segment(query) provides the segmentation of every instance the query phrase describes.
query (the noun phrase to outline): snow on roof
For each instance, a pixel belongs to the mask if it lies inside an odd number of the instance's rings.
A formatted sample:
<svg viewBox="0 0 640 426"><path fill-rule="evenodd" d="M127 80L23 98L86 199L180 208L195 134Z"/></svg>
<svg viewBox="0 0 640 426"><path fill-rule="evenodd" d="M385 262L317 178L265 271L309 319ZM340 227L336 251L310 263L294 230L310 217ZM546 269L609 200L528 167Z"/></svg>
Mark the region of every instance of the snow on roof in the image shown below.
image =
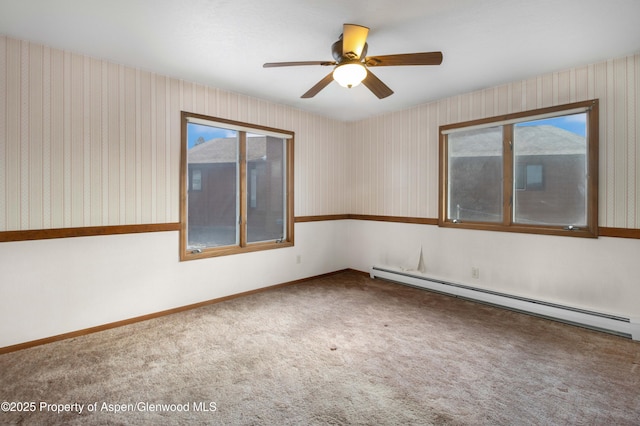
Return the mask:
<svg viewBox="0 0 640 426"><path fill-rule="evenodd" d="M555 126L547 125L537 126L515 126L515 142L514 147L516 155L559 155L586 154L586 138L577 134ZM502 127L493 127L450 134L448 138L449 144L449 156L456 157L500 156L502 152Z"/></svg>
<svg viewBox="0 0 640 426"><path fill-rule="evenodd" d="M237 160L237 139L234 137L218 138L209 140L194 146L188 151L188 160L189 164L235 163ZM248 161L256 161L266 156L266 136L250 137L247 150L247 157Z"/></svg>

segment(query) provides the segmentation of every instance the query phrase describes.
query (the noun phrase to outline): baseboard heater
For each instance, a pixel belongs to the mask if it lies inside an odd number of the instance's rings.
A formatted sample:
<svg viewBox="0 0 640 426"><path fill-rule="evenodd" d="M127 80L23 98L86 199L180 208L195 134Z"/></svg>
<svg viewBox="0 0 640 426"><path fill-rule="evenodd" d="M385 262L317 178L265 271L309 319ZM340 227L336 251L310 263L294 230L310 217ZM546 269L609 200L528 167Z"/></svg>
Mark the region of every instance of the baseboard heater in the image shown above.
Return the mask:
<svg viewBox="0 0 640 426"><path fill-rule="evenodd" d="M428 276L419 272L405 271L391 267L372 266L370 273L371 278L379 278L398 283L462 298L554 320L625 337L640 341L640 320L638 320L555 304L517 296L481 289Z"/></svg>

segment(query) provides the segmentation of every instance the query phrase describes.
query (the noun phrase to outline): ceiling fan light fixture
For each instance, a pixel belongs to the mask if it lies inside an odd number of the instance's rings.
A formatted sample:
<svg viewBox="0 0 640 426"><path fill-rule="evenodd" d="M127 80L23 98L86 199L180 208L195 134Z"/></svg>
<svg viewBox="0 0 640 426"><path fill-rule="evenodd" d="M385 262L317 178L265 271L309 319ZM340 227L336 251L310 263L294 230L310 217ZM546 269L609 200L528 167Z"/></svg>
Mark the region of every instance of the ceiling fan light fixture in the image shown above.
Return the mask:
<svg viewBox="0 0 640 426"><path fill-rule="evenodd" d="M367 38L369 28L361 25L344 23L343 28L343 33L336 42L332 44L331 50L334 61L308 61L286 62L264 63L263 68L309 65L334 66L333 71L328 74L301 96L305 100L313 97L326 87L334 80L344 87L349 88L354 87L361 83L379 99L383 99L393 94L392 90L370 71L371 67L405 66L422 65L441 65L443 58L442 52L427 52L395 54L371 57L367 56L368 47Z"/></svg>
<svg viewBox="0 0 640 426"><path fill-rule="evenodd" d="M333 72L333 77L342 87L351 88L357 86L362 82L367 75L367 70L361 62L351 62L337 65Z"/></svg>

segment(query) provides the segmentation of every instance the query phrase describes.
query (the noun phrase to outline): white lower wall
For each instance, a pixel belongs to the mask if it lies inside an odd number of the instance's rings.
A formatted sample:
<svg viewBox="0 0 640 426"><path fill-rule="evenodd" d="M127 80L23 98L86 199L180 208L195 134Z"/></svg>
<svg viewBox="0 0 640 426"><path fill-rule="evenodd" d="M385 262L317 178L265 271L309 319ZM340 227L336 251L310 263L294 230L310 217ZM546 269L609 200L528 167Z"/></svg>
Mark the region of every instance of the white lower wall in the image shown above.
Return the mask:
<svg viewBox="0 0 640 426"><path fill-rule="evenodd" d="M178 262L178 232L163 232L0 243L0 348L200 302L255 289L331 272L349 267L347 255L343 244L347 221L328 221L295 224L295 247L184 262ZM296 263L299 255L302 262Z"/></svg>
<svg viewBox="0 0 640 426"><path fill-rule="evenodd" d="M434 226L368 221L351 221L349 229L350 266L355 269L368 271L372 265L387 265L407 269L416 267L419 252L422 248L426 274L479 288L626 317L640 318L640 240L602 237L597 239L451 229ZM472 267L479 268L479 279L472 278Z"/></svg>
<svg viewBox="0 0 640 426"><path fill-rule="evenodd" d="M472 286L625 317L640 318L640 240L616 238L589 239L440 228L436 226L355 220L296 223L295 247L185 262L178 262L178 232L166 232L0 243L0 348L122 320L347 268L368 271L372 265L388 265L408 269L416 266L421 248L427 274ZM471 267L479 268L479 279L471 278Z"/></svg>

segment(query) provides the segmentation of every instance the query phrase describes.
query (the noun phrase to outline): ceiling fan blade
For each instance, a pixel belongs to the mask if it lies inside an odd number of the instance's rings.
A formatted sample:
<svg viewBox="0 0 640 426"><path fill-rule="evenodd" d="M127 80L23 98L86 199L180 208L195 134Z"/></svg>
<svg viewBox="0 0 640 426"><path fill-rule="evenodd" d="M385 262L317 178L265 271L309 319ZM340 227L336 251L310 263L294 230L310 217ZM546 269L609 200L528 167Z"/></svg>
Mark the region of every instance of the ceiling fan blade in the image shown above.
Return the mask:
<svg viewBox="0 0 640 426"><path fill-rule="evenodd" d="M331 72L305 93L300 97L303 98L311 98L313 97L323 89L330 83L333 81L333 73Z"/></svg>
<svg viewBox="0 0 640 426"><path fill-rule="evenodd" d="M368 27L352 24L343 24L343 32L342 51L344 56L348 56L351 59L359 59L365 45L369 30ZM350 55L351 52L354 55Z"/></svg>
<svg viewBox="0 0 640 426"><path fill-rule="evenodd" d="M299 61L297 62L283 62L267 63L263 64L263 68L276 67L301 66L312 65L316 65L327 66L336 65L336 62L332 61Z"/></svg>
<svg viewBox="0 0 640 426"><path fill-rule="evenodd" d="M380 99L386 98L394 93L390 88L377 77L369 70L367 70L367 75L362 82L366 87L370 90Z"/></svg>
<svg viewBox="0 0 640 426"><path fill-rule="evenodd" d="M415 65L441 65L443 58L442 52L423 52L421 53L400 54L369 57L365 58L365 64L370 67L375 66L392 66Z"/></svg>

